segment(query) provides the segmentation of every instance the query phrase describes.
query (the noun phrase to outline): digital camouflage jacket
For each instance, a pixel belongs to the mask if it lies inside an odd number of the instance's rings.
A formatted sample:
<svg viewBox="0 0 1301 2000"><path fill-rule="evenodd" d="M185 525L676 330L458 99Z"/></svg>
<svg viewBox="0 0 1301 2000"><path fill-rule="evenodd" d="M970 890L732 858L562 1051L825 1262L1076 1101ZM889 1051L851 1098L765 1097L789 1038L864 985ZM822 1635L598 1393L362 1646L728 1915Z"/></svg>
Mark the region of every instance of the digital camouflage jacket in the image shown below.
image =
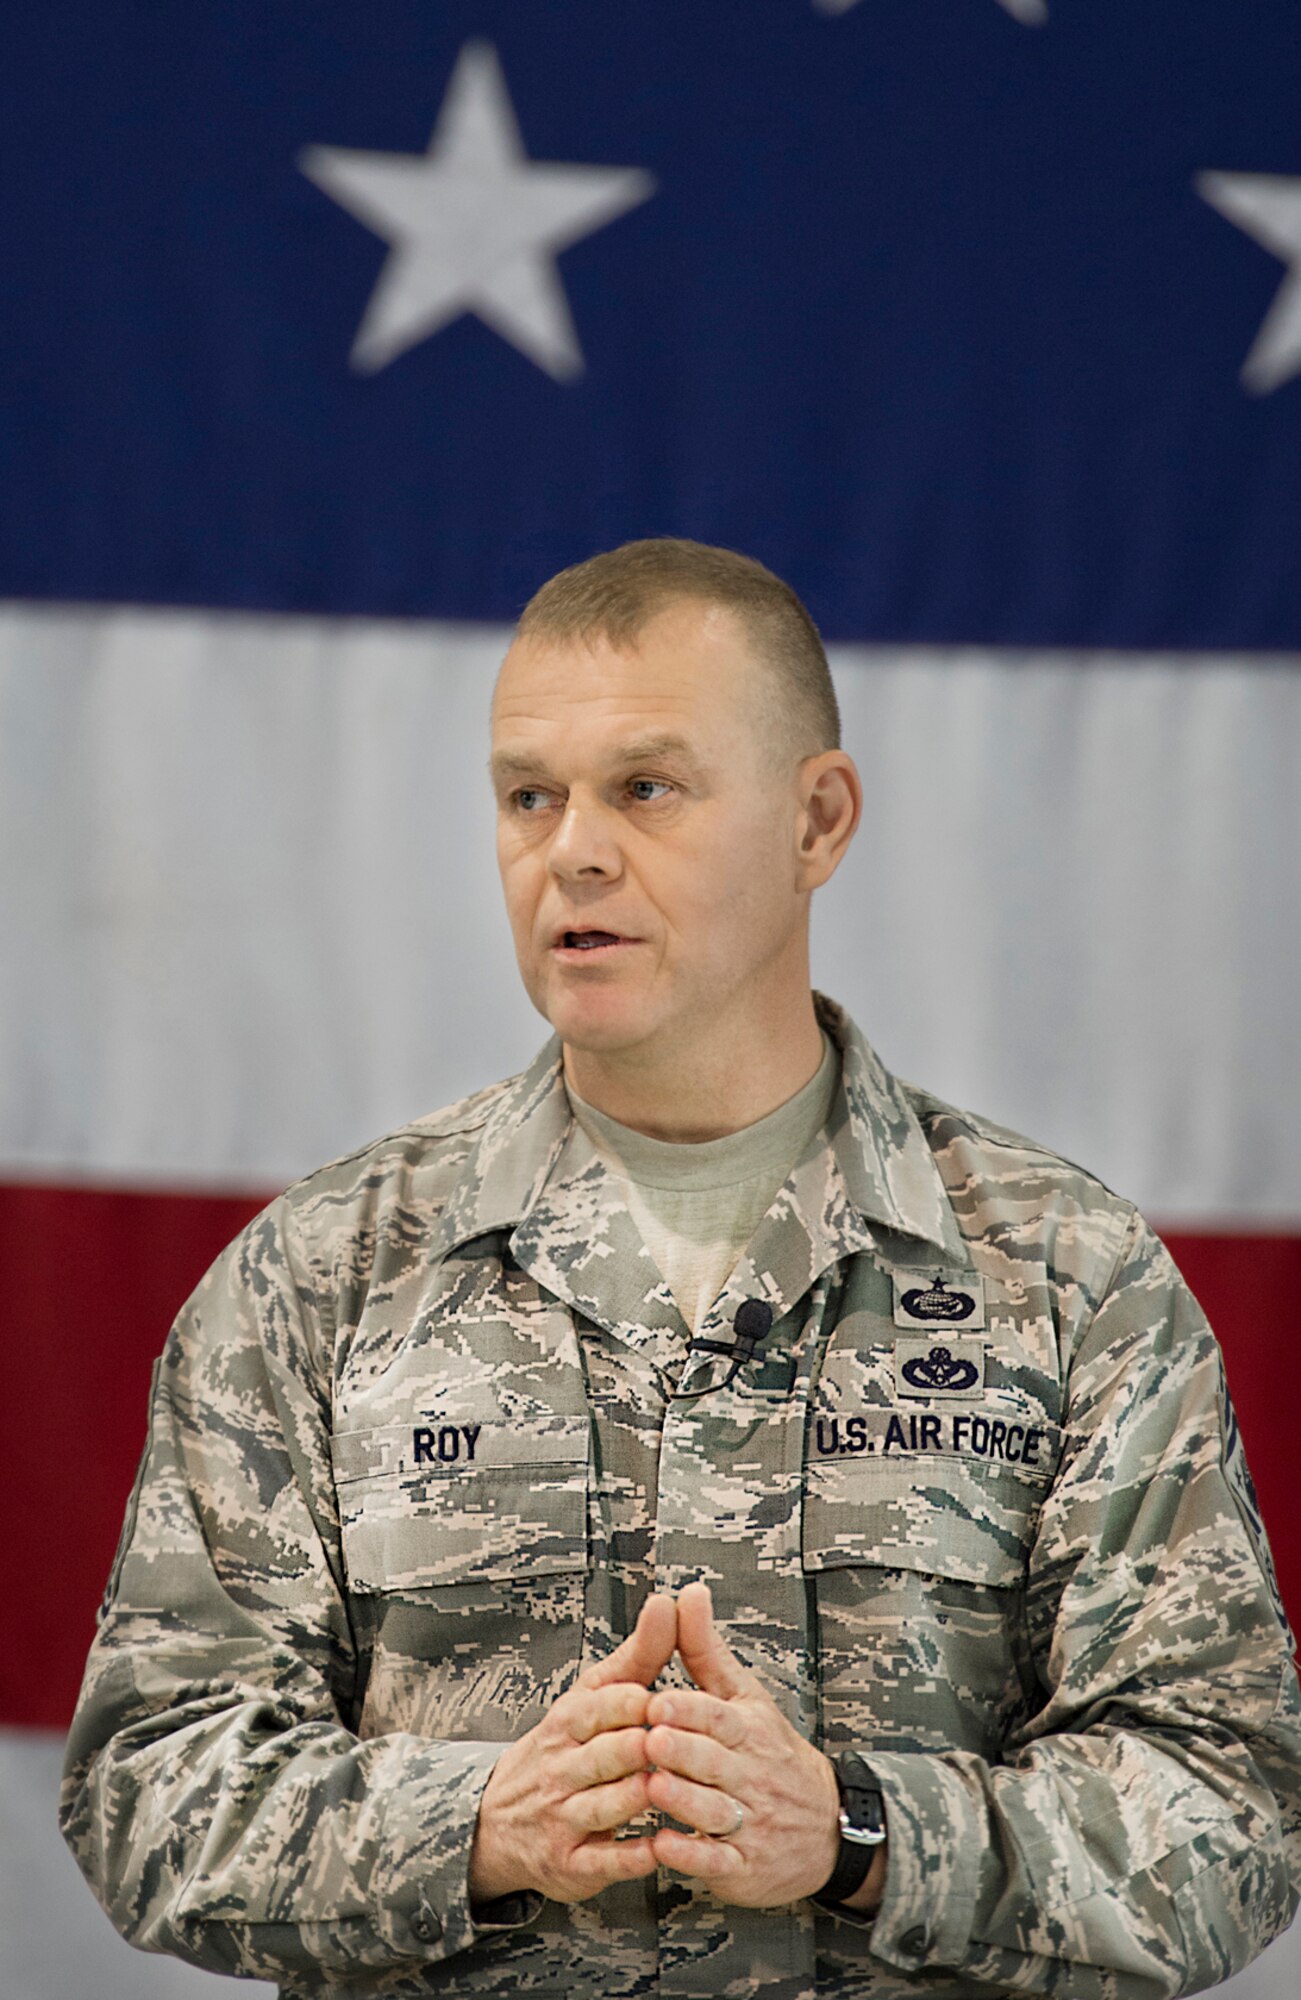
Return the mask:
<svg viewBox="0 0 1301 2000"><path fill-rule="evenodd" d="M946 1996L1032 1991L1085 2000L1160 2000L1225 1978L1288 1924L1301 1879L1301 1709L1289 1641L1214 1338L1160 1242L1131 1207L1073 1165L891 1077L840 1007L814 996L842 1056L841 1087L826 1131L796 1164L700 1332L724 1340L744 1299L767 1299L775 1320L759 1354L724 1388L725 1360L687 1353L688 1331L597 1159L554 1172L572 1121L555 1037L526 1070L308 1177L269 1205L221 1256L180 1315L158 1365L147 1444L70 1736L61 1823L86 1876L127 1938L207 1967L278 1980L286 1996L566 1996L566 2000ZM707 1578L727 1637L810 1740L866 1755L886 1796L888 1883L875 1921L814 1908L735 1909L667 1872L570 1908L524 1895L472 1910L465 1879L479 1798L499 1750L630 1629L646 1590Z"/></svg>

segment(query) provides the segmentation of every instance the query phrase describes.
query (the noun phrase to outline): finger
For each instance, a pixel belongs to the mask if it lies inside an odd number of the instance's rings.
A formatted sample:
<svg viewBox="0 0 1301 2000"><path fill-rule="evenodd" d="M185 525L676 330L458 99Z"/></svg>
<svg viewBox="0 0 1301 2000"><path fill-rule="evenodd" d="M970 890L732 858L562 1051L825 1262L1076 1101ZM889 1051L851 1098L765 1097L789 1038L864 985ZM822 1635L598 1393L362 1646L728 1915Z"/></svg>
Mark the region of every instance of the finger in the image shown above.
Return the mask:
<svg viewBox="0 0 1301 2000"><path fill-rule="evenodd" d="M641 1878L654 1872L656 1861L652 1838L647 1836L617 1840L607 1835L595 1835L575 1848L568 1864L569 1872L585 1894L591 1894L613 1882Z"/></svg>
<svg viewBox="0 0 1301 2000"><path fill-rule="evenodd" d="M699 1839L670 1828L662 1828L653 1836L651 1844L655 1860L679 1873L720 1885L742 1873L747 1864L739 1848L726 1839Z"/></svg>
<svg viewBox="0 0 1301 2000"><path fill-rule="evenodd" d="M699 1783L728 1789L742 1780L741 1760L710 1736L688 1731L678 1731L661 1727L644 1733L642 1740L647 1763L656 1768Z"/></svg>
<svg viewBox="0 0 1301 2000"><path fill-rule="evenodd" d="M571 1753L565 1765L567 1780L574 1791L587 1787L612 1782L647 1767L647 1733L642 1727L598 1733Z"/></svg>
<svg viewBox="0 0 1301 2000"><path fill-rule="evenodd" d="M559 1810L566 1823L579 1836L612 1831L636 1818L648 1810L647 1778L645 1772L637 1772L616 1783L598 1785L576 1792L563 1802Z"/></svg>
<svg viewBox="0 0 1301 2000"><path fill-rule="evenodd" d="M650 1695L646 1711L646 1721L651 1727L668 1726L709 1736L731 1749L740 1749L750 1737L755 1719L754 1713L732 1701L727 1701L689 1689L675 1689Z"/></svg>
<svg viewBox="0 0 1301 2000"><path fill-rule="evenodd" d="M648 1800L656 1809L670 1814L698 1832L716 1837L728 1837L737 1831L737 1801L733 1796L713 1786L698 1784L662 1770L655 1770L647 1780L646 1789Z"/></svg>
<svg viewBox="0 0 1301 2000"><path fill-rule="evenodd" d="M609 1686L596 1688L577 1686L557 1702L552 1713L566 1734L576 1743L586 1743L602 1732L622 1730L644 1724L648 1699L646 1689L639 1683L624 1681Z"/></svg>
<svg viewBox="0 0 1301 2000"><path fill-rule="evenodd" d="M721 1638L714 1620L711 1594L706 1583L696 1582L684 1587L677 1600L677 1648L692 1679L699 1688L725 1699L747 1692L753 1684L752 1679Z"/></svg>
<svg viewBox="0 0 1301 2000"><path fill-rule="evenodd" d="M602 1687L618 1681L635 1681L648 1688L671 1659L677 1642L677 1616L673 1598L658 1592L645 1600L633 1631L607 1658L586 1669L579 1678L579 1686Z"/></svg>

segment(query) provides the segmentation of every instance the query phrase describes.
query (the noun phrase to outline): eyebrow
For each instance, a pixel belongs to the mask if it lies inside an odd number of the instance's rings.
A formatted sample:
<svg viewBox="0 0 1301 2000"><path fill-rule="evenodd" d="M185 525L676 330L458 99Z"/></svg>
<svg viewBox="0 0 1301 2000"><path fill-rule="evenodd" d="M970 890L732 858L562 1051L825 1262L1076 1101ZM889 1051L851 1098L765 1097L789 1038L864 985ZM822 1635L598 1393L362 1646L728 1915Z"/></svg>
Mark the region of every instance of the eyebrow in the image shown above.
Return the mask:
<svg viewBox="0 0 1301 2000"><path fill-rule="evenodd" d="M703 767L697 754L685 738L671 733L655 733L629 740L615 749L610 760L613 768L625 768L643 762L675 761L695 774L702 774ZM493 754L489 761L490 775L495 779L521 775L552 776L544 759L527 753L504 750Z"/></svg>

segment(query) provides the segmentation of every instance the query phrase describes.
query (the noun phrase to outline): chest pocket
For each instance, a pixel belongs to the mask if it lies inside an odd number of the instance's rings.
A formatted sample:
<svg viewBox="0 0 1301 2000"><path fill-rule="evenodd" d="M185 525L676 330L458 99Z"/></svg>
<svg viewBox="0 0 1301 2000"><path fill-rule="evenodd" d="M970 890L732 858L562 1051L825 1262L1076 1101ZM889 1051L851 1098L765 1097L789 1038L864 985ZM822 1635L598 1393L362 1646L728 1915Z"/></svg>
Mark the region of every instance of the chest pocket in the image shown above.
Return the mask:
<svg viewBox="0 0 1301 2000"><path fill-rule="evenodd" d="M340 1432L331 1443L349 1588L362 1594L416 1591L583 1572L587 1566L588 1421L584 1416L553 1416L525 1430L497 1421L444 1423L418 1418L412 1423Z"/></svg>
<svg viewBox="0 0 1301 2000"><path fill-rule="evenodd" d="M893 1459L841 1454L807 1463L802 1535L803 1561L815 1616L820 1727L827 1750L869 1747L904 1750L965 1749L994 1758L1007 1733L1037 1699L1023 1611L1026 1567L1049 1470L1036 1474L919 1451Z"/></svg>
<svg viewBox="0 0 1301 2000"><path fill-rule="evenodd" d="M367 1670L357 1730L363 1737L401 1729L448 1740L507 1741L533 1725L576 1675L581 1651L588 1561L588 1421L581 1416L553 1416L529 1425L424 1422L340 1432L332 1447L345 1567L355 1627Z"/></svg>

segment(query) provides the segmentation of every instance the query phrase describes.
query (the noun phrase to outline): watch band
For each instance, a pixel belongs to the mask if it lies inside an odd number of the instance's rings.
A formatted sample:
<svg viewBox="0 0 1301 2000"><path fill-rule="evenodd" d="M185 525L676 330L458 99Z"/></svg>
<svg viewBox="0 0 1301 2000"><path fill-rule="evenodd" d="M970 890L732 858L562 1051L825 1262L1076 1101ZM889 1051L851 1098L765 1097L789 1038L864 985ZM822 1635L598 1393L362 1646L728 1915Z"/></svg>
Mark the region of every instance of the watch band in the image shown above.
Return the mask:
<svg viewBox="0 0 1301 2000"><path fill-rule="evenodd" d="M833 1908L843 1903L861 1887L869 1871L877 1847L887 1839L882 1794L866 1764L858 1754L850 1751L832 1760L840 1798L840 1847L836 1865L827 1883L810 1899L824 1907Z"/></svg>

